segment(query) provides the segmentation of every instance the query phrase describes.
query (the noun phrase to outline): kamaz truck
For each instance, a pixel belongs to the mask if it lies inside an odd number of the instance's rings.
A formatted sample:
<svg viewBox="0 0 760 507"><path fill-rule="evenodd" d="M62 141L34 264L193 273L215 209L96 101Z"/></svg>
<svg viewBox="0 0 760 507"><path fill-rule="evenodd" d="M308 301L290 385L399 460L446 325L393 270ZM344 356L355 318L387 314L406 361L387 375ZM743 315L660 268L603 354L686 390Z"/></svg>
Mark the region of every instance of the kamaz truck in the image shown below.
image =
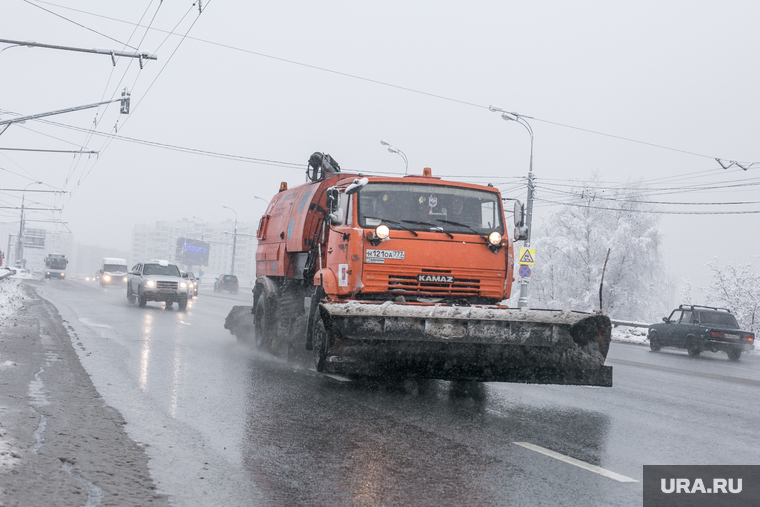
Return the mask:
<svg viewBox="0 0 760 507"><path fill-rule="evenodd" d="M286 355L306 349L316 371L350 376L413 377L453 380L612 386L612 368L604 365L611 337L610 319L600 313L509 308L501 303L510 297L514 278L513 243L507 233L501 195L495 187L443 180L426 168L422 174L399 177L344 174L331 156L316 152L310 159L307 174L310 181L289 190L284 182L269 204L257 230L256 273L252 307L234 307L224 325L241 339L252 339L259 350Z"/></svg>

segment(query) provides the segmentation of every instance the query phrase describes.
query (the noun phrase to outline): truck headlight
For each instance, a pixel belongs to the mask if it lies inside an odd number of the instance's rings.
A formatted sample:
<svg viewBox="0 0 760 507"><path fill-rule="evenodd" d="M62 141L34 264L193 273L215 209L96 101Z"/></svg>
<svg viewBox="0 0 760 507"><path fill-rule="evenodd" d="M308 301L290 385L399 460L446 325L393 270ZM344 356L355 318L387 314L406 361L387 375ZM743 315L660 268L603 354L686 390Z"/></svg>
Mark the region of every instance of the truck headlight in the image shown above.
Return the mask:
<svg viewBox="0 0 760 507"><path fill-rule="evenodd" d="M127 277L124 277L123 280L123 282L127 282Z"/></svg>
<svg viewBox="0 0 760 507"><path fill-rule="evenodd" d="M375 233L376 237L382 240L388 237L390 232L388 226L381 224L375 229Z"/></svg>
<svg viewBox="0 0 760 507"><path fill-rule="evenodd" d="M111 280L111 276L107 275L104 275L103 278L103 280L107 282Z"/></svg>
<svg viewBox="0 0 760 507"><path fill-rule="evenodd" d="M496 246L500 245L502 239L502 235L498 232L497 231L493 231L493 232L489 234L488 239L489 243L494 246Z"/></svg>
<svg viewBox="0 0 760 507"><path fill-rule="evenodd" d="M149 287L155 287L155 281L151 280L147 280L146 282L146 286Z"/></svg>

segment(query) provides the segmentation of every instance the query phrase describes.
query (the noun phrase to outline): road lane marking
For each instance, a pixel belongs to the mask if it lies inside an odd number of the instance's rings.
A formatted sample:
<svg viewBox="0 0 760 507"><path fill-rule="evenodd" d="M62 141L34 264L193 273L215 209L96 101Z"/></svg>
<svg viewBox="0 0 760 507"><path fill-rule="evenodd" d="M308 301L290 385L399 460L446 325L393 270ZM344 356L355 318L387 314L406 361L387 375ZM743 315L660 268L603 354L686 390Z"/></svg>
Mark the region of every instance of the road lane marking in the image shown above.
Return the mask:
<svg viewBox="0 0 760 507"><path fill-rule="evenodd" d="M526 442L512 442L515 444L542 454L587 470L620 482L629 483L636 483L640 481L634 479L602 468L564 455L550 450L537 445Z"/></svg>
<svg viewBox="0 0 760 507"><path fill-rule="evenodd" d="M78 320L83 323L89 326L94 327L107 328L111 329L111 326L104 324L99 324L91 322L89 318L79 318Z"/></svg>

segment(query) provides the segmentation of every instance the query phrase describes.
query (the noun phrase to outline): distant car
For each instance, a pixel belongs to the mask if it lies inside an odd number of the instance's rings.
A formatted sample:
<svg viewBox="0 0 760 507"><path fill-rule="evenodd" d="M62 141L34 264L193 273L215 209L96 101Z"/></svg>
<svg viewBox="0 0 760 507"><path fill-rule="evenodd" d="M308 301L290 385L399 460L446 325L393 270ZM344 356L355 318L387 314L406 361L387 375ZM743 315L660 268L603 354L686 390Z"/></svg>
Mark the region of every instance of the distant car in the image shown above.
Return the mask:
<svg viewBox="0 0 760 507"><path fill-rule="evenodd" d="M727 353L729 360L738 361L743 351L754 350L754 332L741 330L734 315L727 309L693 305L680 305L678 309L674 310L669 317L663 317L663 323L649 326L648 335L651 351L658 351L662 347L673 347L686 349L690 356L697 356L703 351L708 350L713 352L722 351Z"/></svg>
<svg viewBox="0 0 760 507"><path fill-rule="evenodd" d="M128 275L127 290L127 298L130 304L137 301L141 307L145 307L148 301L164 301L168 310L177 301L179 310L185 310L188 302L188 285L186 280L182 278L178 265L165 260L153 260L136 264Z"/></svg>
<svg viewBox="0 0 760 507"><path fill-rule="evenodd" d="M214 292L220 292L227 291L233 294L238 294L239 285L237 277L234 275L221 275L215 279L214 286Z"/></svg>
<svg viewBox="0 0 760 507"><path fill-rule="evenodd" d="M186 272L182 271L182 277L186 279L188 284L189 297L194 297L198 295L198 283L199 281L192 272Z"/></svg>

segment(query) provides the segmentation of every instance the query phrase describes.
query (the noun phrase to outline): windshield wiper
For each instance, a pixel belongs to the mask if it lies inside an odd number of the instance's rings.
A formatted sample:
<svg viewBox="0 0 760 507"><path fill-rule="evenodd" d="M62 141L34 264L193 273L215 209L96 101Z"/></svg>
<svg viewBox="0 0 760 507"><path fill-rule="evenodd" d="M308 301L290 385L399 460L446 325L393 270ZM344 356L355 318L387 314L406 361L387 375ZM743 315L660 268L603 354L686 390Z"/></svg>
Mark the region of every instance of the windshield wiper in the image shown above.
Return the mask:
<svg viewBox="0 0 760 507"><path fill-rule="evenodd" d="M428 222L424 222L408 220L402 220L402 222L420 225L428 227L430 232L440 232L445 234L452 239L454 239L453 235L446 231L441 227L437 227L432 224Z"/></svg>
<svg viewBox="0 0 760 507"><path fill-rule="evenodd" d="M482 237L487 240L488 239L479 232L473 228L465 224L457 222L446 220L440 219L436 219L436 221L448 224L465 228Z"/></svg>
<svg viewBox="0 0 760 507"><path fill-rule="evenodd" d="M398 226L400 228L412 233L416 238L419 235L415 231L406 227L398 222L378 217L370 216L366 216L363 218L367 219L367 218L379 220L382 222L385 222L394 225Z"/></svg>

